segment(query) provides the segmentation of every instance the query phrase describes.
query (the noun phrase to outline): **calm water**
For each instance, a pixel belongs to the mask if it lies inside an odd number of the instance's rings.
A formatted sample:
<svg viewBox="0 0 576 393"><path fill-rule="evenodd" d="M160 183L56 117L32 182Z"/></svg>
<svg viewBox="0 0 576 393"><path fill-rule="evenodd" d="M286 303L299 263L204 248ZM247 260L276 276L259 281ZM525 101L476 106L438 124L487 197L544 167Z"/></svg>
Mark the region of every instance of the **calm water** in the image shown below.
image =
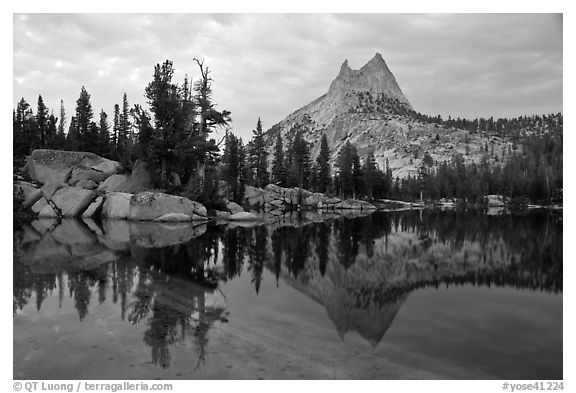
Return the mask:
<svg viewBox="0 0 576 393"><path fill-rule="evenodd" d="M562 213L531 212L523 215L486 215L481 212L406 211L402 212L377 212L369 216L341 218L312 215L279 217L272 222L250 226L131 223L115 221L38 220L15 227L13 292L14 378L23 379L259 379L351 378L404 379L562 379Z"/></svg>

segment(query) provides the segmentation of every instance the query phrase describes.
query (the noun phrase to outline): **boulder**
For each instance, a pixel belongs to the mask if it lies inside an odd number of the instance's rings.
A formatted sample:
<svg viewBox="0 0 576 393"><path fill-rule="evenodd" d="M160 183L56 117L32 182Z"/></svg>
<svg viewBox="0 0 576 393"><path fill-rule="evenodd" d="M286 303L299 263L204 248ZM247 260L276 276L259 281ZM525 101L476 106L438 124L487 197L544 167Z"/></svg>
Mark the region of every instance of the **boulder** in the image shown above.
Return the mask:
<svg viewBox="0 0 576 393"><path fill-rule="evenodd" d="M252 221L257 220L257 216L252 213L246 212L237 212L239 213L232 214L228 219L232 221Z"/></svg>
<svg viewBox="0 0 576 393"><path fill-rule="evenodd" d="M97 163L90 166L90 169L100 172L104 174L106 178L113 174L120 173L123 169L121 164L115 161L110 160L96 156L101 159Z"/></svg>
<svg viewBox="0 0 576 393"><path fill-rule="evenodd" d="M130 182L130 176L123 174L116 174L109 176L106 180L99 184L98 190L109 192L123 192L127 190L129 186Z"/></svg>
<svg viewBox="0 0 576 393"><path fill-rule="evenodd" d="M90 218L95 216L100 210L102 206L104 199L104 197L100 196L91 202L91 203L87 208L82 214L83 219L84 218Z"/></svg>
<svg viewBox="0 0 576 393"><path fill-rule="evenodd" d="M74 187L63 187L54 193L51 200L60 211L62 216L67 217L75 217L81 215L88 207L97 195L92 191Z"/></svg>
<svg viewBox="0 0 576 393"><path fill-rule="evenodd" d="M68 181L68 185L76 186L78 182L88 180L90 180L97 184L101 182L108 177L107 175L102 172L89 168L88 169L80 168L72 168L71 175Z"/></svg>
<svg viewBox="0 0 576 393"><path fill-rule="evenodd" d="M181 222L192 221L192 219L189 215L182 213L168 213L161 216L154 220L154 221L161 222Z"/></svg>
<svg viewBox="0 0 576 393"><path fill-rule="evenodd" d="M250 186L245 186L244 199L245 204L250 206L263 205L264 203L264 190L262 189Z"/></svg>
<svg viewBox="0 0 576 393"><path fill-rule="evenodd" d="M354 199L350 199L343 201L334 205L334 208L340 210L356 210L360 211L365 210L376 210L375 206L367 202Z"/></svg>
<svg viewBox="0 0 576 393"><path fill-rule="evenodd" d="M231 213L230 212L215 210L214 213L214 218L216 218L218 220L228 220L231 215Z"/></svg>
<svg viewBox="0 0 576 393"><path fill-rule="evenodd" d="M183 197L156 192L151 192L147 191L136 194L131 198L128 218L131 220L146 221L153 221L160 217L170 213L178 213L187 215L192 218L206 217L207 212L205 207L198 203Z"/></svg>
<svg viewBox="0 0 576 393"><path fill-rule="evenodd" d="M48 203L45 198L42 197L31 206L31 209L35 214L39 214L40 212Z"/></svg>
<svg viewBox="0 0 576 393"><path fill-rule="evenodd" d="M101 217L105 218L126 219L128 218L130 209L130 201L133 195L129 193L116 192L112 192L107 194L104 201L102 205Z"/></svg>
<svg viewBox="0 0 576 393"><path fill-rule="evenodd" d="M298 189L287 189L284 193L284 202L287 204L291 205L295 205L299 204L300 198L300 193Z"/></svg>
<svg viewBox="0 0 576 393"><path fill-rule="evenodd" d="M244 210L241 206L234 202L231 201L227 203L227 209L233 214L240 212L243 212Z"/></svg>
<svg viewBox="0 0 576 393"><path fill-rule="evenodd" d="M322 194L318 193L314 193L304 198L302 203L304 206L313 208L318 207L318 204L324 200L326 197Z"/></svg>
<svg viewBox="0 0 576 393"><path fill-rule="evenodd" d="M53 209L51 205L47 204L39 211L38 216L44 218L58 218L59 214Z"/></svg>
<svg viewBox="0 0 576 393"><path fill-rule="evenodd" d="M90 170L101 173L103 178L105 178L121 170L121 165L117 162L106 159L92 153L86 152L65 151L42 149L37 149L28 157L25 165L23 171L27 172L30 178L42 184L51 183L60 184L67 183L71 177L74 169L76 174L80 173L79 170Z"/></svg>
<svg viewBox="0 0 576 393"><path fill-rule="evenodd" d="M46 182L41 189L41 193L43 197L47 200L51 200L53 195L56 194L54 193L65 185L61 183L58 183Z"/></svg>
<svg viewBox="0 0 576 393"><path fill-rule="evenodd" d="M312 195L314 194L310 191L303 188L300 188L296 187L295 189L299 194L302 200Z"/></svg>
<svg viewBox="0 0 576 393"><path fill-rule="evenodd" d="M277 185L273 184L269 184L263 189L270 194L274 194L282 196L286 189Z"/></svg>
<svg viewBox="0 0 576 393"><path fill-rule="evenodd" d="M75 186L81 188L89 190L95 190L98 186L98 184L94 181L90 179L84 179L86 180L81 180L77 182Z"/></svg>
<svg viewBox="0 0 576 393"><path fill-rule="evenodd" d="M35 186L31 183L23 181L20 181L15 184L16 192L22 192L24 199L21 205L25 208L28 208L38 201L42 196L41 190Z"/></svg>
<svg viewBox="0 0 576 393"><path fill-rule="evenodd" d="M193 206L194 206L194 212L193 219L195 219L194 216L195 215L200 217L197 219L205 219L207 216L207 210L205 206L200 203L195 201L191 201Z"/></svg>

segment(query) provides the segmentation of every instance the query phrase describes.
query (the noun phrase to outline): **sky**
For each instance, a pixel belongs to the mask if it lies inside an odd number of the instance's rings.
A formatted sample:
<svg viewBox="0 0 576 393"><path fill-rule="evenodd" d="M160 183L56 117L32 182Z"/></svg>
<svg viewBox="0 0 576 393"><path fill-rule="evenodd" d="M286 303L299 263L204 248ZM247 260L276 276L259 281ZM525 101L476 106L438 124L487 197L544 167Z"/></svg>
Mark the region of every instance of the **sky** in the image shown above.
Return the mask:
<svg viewBox="0 0 576 393"><path fill-rule="evenodd" d="M168 59L173 61L175 70L174 81L181 84L186 73L195 80L200 76L194 57L203 60L210 69L217 108L232 111L232 131L248 140L260 116L265 130L289 114L325 93L346 59L352 69L359 69L377 53L381 53L404 93L417 111L428 114L457 117L504 117L561 112L563 108L563 43L561 14L13 14L13 107L23 97L35 108L39 93L58 117L61 98L69 121L82 85L90 93L95 119L102 108L112 118L114 103L121 104L123 92L127 93L130 104L146 105L144 90L152 78L154 65Z"/></svg>

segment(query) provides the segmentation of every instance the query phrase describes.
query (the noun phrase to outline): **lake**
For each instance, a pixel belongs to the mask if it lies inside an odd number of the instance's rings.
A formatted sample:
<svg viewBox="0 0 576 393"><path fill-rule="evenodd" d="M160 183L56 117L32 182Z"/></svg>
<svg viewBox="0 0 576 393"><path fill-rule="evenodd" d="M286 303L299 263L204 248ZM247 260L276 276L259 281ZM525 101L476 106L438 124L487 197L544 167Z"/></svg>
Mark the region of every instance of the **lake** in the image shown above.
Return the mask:
<svg viewBox="0 0 576 393"><path fill-rule="evenodd" d="M521 214L490 215L482 211L407 210L344 217L297 212L251 224L212 223L201 225L43 219L15 224L13 274L14 379L496 379L563 379L563 298L562 212L532 211Z"/></svg>

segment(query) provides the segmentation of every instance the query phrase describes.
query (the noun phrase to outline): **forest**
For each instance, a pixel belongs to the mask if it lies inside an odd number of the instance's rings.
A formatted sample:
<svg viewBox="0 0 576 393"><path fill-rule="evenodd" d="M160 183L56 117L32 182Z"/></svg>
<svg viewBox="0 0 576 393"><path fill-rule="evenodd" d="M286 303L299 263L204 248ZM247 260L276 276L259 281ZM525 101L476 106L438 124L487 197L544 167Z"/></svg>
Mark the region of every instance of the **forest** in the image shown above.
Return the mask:
<svg viewBox="0 0 576 393"><path fill-rule="evenodd" d="M209 66L194 58L201 75L194 83L186 77L180 85L174 81L174 64L169 60L155 65L152 79L144 89L149 111L137 104L131 106L125 92L120 105L115 103L111 117L102 109L96 116L91 104L89 92L81 86L74 113L68 122L64 103L61 99L58 118L45 104L42 95L38 96L35 112L23 97L13 111L13 154L15 171L32 151L40 148L91 152L121 162L128 171L139 158L150 165L156 188L196 200L210 207L218 206L222 198L222 181L227 183L232 200L241 203L245 185L263 187L270 183L288 187L300 187L345 198L351 197L375 200L386 198L406 200L456 198L470 202L482 202L487 194L505 195L515 201L548 204L562 202L562 188L563 114L501 119L444 119L415 113L407 114L418 121L437 124L438 132L451 127L510 138L516 148L508 150L498 166L489 164L490 153L487 148L480 163L465 163L462 155L454 155L450 161L434 162L428 153L424 155L421 167L417 174L404 179L394 178L389 167L379 168L372 153L360 158L354 145L348 143L342 148L333 169L330 163L330 148L326 135L322 136L319 156L312 161L311 147L303 137L306 129L296 129L291 140L283 140L279 134L271 151L267 149L261 119L257 119L251 140L246 142L231 132L231 112L218 108L213 98L213 83ZM223 135L218 137L216 130L224 130Z"/></svg>

